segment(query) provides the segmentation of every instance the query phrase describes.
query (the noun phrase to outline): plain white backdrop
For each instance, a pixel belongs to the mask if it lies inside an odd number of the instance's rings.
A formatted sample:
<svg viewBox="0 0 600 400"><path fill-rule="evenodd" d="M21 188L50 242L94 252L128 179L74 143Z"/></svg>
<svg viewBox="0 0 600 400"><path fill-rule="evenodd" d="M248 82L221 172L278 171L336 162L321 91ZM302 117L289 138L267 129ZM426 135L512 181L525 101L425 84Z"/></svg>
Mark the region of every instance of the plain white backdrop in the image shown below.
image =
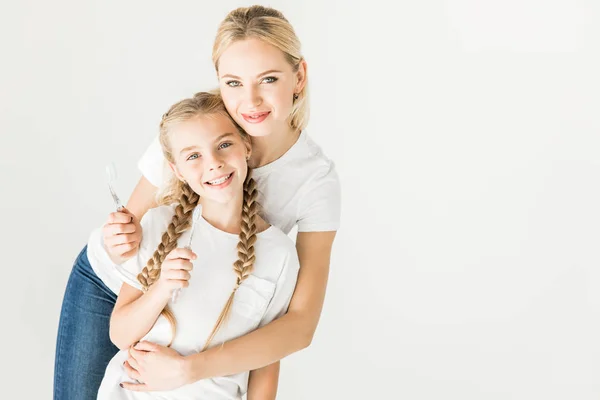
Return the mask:
<svg viewBox="0 0 600 400"><path fill-rule="evenodd" d="M600 395L600 78L600 6L593 0L416 1L388 2L377 0L357 2L312 0L266 2L284 12L297 30L309 67L312 113L308 132L337 164L343 187L343 220L334 247L327 298L316 337L309 348L282 361L280 399L524 399L597 399ZM177 100L217 84L210 58L216 27L229 10L252 2L238 1L4 1L0 7L0 120L2 300L2 398L51 399L55 339L62 296L73 261L93 228L102 224L112 205L103 174L106 163L114 160L120 173L117 187L125 200L139 178L136 162L156 133L160 116Z"/></svg>

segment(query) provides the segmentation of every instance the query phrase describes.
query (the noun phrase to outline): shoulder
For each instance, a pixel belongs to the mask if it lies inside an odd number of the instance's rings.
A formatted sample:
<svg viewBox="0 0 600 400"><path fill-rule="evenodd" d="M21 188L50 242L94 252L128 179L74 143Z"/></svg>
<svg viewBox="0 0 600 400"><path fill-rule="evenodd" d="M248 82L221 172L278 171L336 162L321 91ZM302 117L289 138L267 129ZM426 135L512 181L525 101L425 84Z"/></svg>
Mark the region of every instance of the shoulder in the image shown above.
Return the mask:
<svg viewBox="0 0 600 400"><path fill-rule="evenodd" d="M144 230L149 229L162 229L166 228L171 221L175 213L175 209L177 206L177 204L170 205L162 205L151 209L147 211L145 215L142 217L141 224Z"/></svg>
<svg viewBox="0 0 600 400"><path fill-rule="evenodd" d="M308 134L304 133L299 140L303 141L298 146L297 152L291 162L287 165L289 169L302 176L304 182L319 182L331 180L336 182L339 180L336 169L335 163L326 155L322 149Z"/></svg>
<svg viewBox="0 0 600 400"><path fill-rule="evenodd" d="M303 193L319 192L323 191L326 192L339 191L340 182L335 163L325 154L319 145L307 136L305 141L306 155L303 161L303 165L297 165L302 168L305 174L304 178Z"/></svg>
<svg viewBox="0 0 600 400"><path fill-rule="evenodd" d="M268 257L272 260L274 259L279 260L280 265L284 266L290 263L296 264L295 260L297 260L297 252L294 241L280 229L274 226L272 226L265 231L258 234L257 240L255 245L262 254L268 254Z"/></svg>

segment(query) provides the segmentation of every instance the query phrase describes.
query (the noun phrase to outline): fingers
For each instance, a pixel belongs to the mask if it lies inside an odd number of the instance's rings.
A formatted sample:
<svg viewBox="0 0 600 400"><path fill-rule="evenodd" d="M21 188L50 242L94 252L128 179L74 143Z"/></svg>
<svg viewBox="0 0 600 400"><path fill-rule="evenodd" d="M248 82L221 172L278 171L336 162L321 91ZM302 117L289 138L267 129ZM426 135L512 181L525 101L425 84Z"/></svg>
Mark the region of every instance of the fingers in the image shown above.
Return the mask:
<svg viewBox="0 0 600 400"><path fill-rule="evenodd" d="M127 259L132 257L137 253L138 249L138 243L133 243L128 245L133 249L120 254L119 254L122 258Z"/></svg>
<svg viewBox="0 0 600 400"><path fill-rule="evenodd" d="M180 280L166 279L162 281L167 285L164 287L167 287L169 291L170 294L172 290L177 289L183 289L188 287L189 285L189 281L187 280Z"/></svg>
<svg viewBox="0 0 600 400"><path fill-rule="evenodd" d="M154 343L146 341L139 341L134 347L134 349L141 351L152 352L156 352L159 348L159 346Z"/></svg>
<svg viewBox="0 0 600 400"><path fill-rule="evenodd" d="M130 360L129 358L123 365L123 367L126 373L130 378L135 380L139 380L141 376L139 372L135 369L131 367Z"/></svg>
<svg viewBox="0 0 600 400"><path fill-rule="evenodd" d="M161 274L164 274L164 278L168 279L169 280L177 280L186 281L190 279L191 275L188 271L179 269L169 269L161 271Z"/></svg>
<svg viewBox="0 0 600 400"><path fill-rule="evenodd" d="M168 270L176 270L191 271L193 268L193 264L189 260L181 259L173 259L171 260L166 260L162 265L161 269L161 273L162 273Z"/></svg>
<svg viewBox="0 0 600 400"><path fill-rule="evenodd" d="M135 358L131 357L129 357L127 361L125 363L129 365L131 368L139 373L143 372L140 367L140 365L136 360Z"/></svg>
<svg viewBox="0 0 600 400"><path fill-rule="evenodd" d="M133 346L129 348L129 354L130 356L128 360L132 358L138 363L138 365L142 362L147 354L147 352L145 351L138 350L134 347Z"/></svg>
<svg viewBox="0 0 600 400"><path fill-rule="evenodd" d="M126 209L124 208L122 211L110 213L108 217L107 222L109 224L127 224L133 222L134 218L134 215Z"/></svg>
<svg viewBox="0 0 600 400"><path fill-rule="evenodd" d="M137 233L124 234L110 235L104 235L103 239L106 246L113 247L126 244L134 243L138 243L141 238L141 234Z"/></svg>
<svg viewBox="0 0 600 400"><path fill-rule="evenodd" d="M103 228L103 231L106 236L110 236L124 234L128 234L135 233L137 229L136 225L128 221L124 223L106 223Z"/></svg>
<svg viewBox="0 0 600 400"><path fill-rule="evenodd" d="M140 366L134 358L130 357L123 363L123 366L128 375L132 378L138 380L140 377L141 372L140 367Z"/></svg>
<svg viewBox="0 0 600 400"><path fill-rule="evenodd" d="M186 248L177 248L173 250L167 255L166 260L174 260L179 258L187 260L195 260L197 257L195 253L190 249Z"/></svg>
<svg viewBox="0 0 600 400"><path fill-rule="evenodd" d="M120 384L122 388L132 391L142 392L146 392L150 390L149 389L147 385L142 383L141 384L137 384L133 383L124 382Z"/></svg>

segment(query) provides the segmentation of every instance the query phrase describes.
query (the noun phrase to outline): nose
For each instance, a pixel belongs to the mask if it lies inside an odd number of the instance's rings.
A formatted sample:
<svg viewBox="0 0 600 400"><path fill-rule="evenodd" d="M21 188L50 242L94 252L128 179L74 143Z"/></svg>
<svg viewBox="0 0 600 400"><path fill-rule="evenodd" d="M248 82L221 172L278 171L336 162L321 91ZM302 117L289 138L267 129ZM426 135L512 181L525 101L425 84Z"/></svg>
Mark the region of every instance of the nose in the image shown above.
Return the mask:
<svg viewBox="0 0 600 400"><path fill-rule="evenodd" d="M210 171L212 171L217 170L222 168L224 164L223 160L219 155L218 153L213 153L208 156L207 165Z"/></svg>
<svg viewBox="0 0 600 400"><path fill-rule="evenodd" d="M246 88L245 98L246 96L245 101L248 107L248 108L252 109L258 107L262 102L262 97L261 97L259 89L254 85L249 85L247 89Z"/></svg>

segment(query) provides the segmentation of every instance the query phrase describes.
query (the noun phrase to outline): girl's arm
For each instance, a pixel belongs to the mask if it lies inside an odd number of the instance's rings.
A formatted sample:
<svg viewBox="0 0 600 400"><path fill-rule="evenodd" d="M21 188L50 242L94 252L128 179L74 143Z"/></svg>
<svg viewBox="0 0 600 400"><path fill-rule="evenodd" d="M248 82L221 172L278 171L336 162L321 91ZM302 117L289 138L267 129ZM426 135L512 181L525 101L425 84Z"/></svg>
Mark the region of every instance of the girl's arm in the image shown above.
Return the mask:
<svg viewBox="0 0 600 400"><path fill-rule="evenodd" d="M120 349L128 348L148 333L171 298L173 290L187 287L189 285L190 273L193 267L191 260L197 257L189 248L176 248L167 255L162 263L159 278L146 292L141 292L141 284L137 289L125 282L131 280L132 286L137 283L135 276L142 268L141 259L139 255L122 266L133 276L127 277L121 288L116 304L111 317L109 332L111 341ZM152 228L148 227L150 235L146 240L151 240ZM147 253L147 249L142 245L141 253Z"/></svg>
<svg viewBox="0 0 600 400"><path fill-rule="evenodd" d="M247 396L247 400L272 400L276 399L280 366L280 362L279 361L272 364L256 370L251 371L249 376Z"/></svg>
<svg viewBox="0 0 600 400"><path fill-rule="evenodd" d="M111 316L109 333L111 341L121 350L128 348L148 333L153 326L168 301L164 296L157 295L156 285L153 285L145 294L140 290L133 287L126 283L124 283L121 288L115 307Z"/></svg>
<svg viewBox="0 0 600 400"><path fill-rule="evenodd" d="M221 346L216 346L204 352L185 357L186 384L203 379L234 374L262 368L310 345L319 320L325 296L329 267L331 250L336 232L300 232L297 237L296 246L300 263L300 267L297 284L287 314L263 327L237 339L225 343Z"/></svg>

